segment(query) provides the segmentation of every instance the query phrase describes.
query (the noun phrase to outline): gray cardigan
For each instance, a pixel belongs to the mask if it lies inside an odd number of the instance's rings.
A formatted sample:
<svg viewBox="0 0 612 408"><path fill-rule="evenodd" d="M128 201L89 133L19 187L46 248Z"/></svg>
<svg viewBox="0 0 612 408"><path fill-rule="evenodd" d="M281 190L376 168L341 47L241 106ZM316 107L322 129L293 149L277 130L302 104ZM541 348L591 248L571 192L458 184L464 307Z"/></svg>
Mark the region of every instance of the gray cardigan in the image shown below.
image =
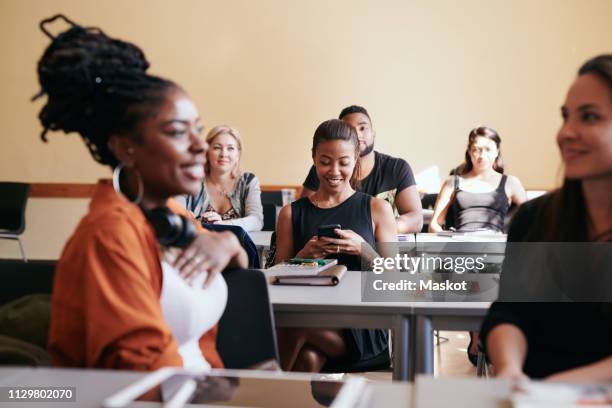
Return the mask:
<svg viewBox="0 0 612 408"><path fill-rule="evenodd" d="M234 192L227 193L232 206L241 218L222 221L218 224L241 226L245 231L258 231L262 229L263 225L263 209L261 199L261 193L260 184L256 176L252 173L248 172L244 172L238 178ZM205 182L203 182L201 191L194 196L180 196L176 198L184 207L193 213L198 220L201 220L202 214L209 205L209 200Z"/></svg>

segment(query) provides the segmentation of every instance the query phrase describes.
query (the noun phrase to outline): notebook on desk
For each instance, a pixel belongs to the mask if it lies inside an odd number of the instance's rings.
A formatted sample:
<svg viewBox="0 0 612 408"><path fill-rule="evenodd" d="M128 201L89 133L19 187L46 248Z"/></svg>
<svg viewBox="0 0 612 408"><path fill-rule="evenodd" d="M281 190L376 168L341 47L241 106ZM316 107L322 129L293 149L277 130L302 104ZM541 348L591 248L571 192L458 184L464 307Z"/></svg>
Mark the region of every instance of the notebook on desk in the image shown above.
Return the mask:
<svg viewBox="0 0 612 408"><path fill-rule="evenodd" d="M337 259L293 258L291 258L266 270L266 274L277 277L286 276L315 276L337 264Z"/></svg>
<svg viewBox="0 0 612 408"><path fill-rule="evenodd" d="M327 286L334 286L338 284L348 269L344 266L338 265L336 259L307 259L293 258L266 270L266 272L272 284L281 285Z"/></svg>

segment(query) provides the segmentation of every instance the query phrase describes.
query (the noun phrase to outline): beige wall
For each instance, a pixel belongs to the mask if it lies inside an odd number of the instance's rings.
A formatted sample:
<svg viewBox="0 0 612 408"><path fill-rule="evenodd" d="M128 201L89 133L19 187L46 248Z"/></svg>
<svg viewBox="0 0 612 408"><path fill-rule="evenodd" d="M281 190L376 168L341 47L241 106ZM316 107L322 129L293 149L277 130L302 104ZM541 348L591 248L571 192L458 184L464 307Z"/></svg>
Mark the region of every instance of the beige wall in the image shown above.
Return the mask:
<svg viewBox="0 0 612 408"><path fill-rule="evenodd" d="M89 199L30 199L26 211L26 229L21 238L24 245L27 257L31 259L58 259L66 241L76 227L81 217L86 215ZM20 251L17 241L2 239L0 243L0 258L20 258Z"/></svg>
<svg viewBox="0 0 612 408"><path fill-rule="evenodd" d="M301 183L309 165L309 142L317 123L336 115L343 106L357 102L370 110L377 133L377 149L406 158L416 173L436 164L444 175L461 160L468 131L479 123L496 127L503 139L503 150L509 172L518 176L528 188L548 188L556 185L559 162L553 139L559 124L559 107L578 66L588 57L612 49L612 2L605 0L472 0L408 1L250 0L221 2L205 0L174 1L126 0L85 1L81 0L1 0L0 5L0 82L0 118L1 128L0 179L34 181L91 182L109 172L93 162L77 135L52 134L47 145L39 141L40 124L35 119L42 102L30 103L29 98L38 90L34 65L49 40L36 28L39 20L59 11L84 24L100 26L109 34L135 42L147 52L154 72L180 82L193 96L208 127L225 122L242 131L246 145L243 167L254 171L264 184ZM59 220L71 210L59 206Z"/></svg>

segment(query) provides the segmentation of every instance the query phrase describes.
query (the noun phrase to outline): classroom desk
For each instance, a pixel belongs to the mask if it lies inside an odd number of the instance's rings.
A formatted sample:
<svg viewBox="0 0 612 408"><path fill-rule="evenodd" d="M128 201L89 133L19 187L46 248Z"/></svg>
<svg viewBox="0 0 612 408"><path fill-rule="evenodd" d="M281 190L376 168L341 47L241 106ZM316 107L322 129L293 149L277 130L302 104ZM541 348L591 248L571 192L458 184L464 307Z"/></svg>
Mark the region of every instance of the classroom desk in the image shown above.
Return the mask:
<svg viewBox="0 0 612 408"><path fill-rule="evenodd" d="M393 378L397 380L413 380L416 373L433 374L433 330L454 330L477 331L490 305L490 294L485 302L434 302L430 301L380 302L361 302L361 275L356 272L349 272L337 287L312 287L270 286L271 299L278 326L285 327L337 328L352 327L394 329L394 369ZM462 251L477 253L482 250L491 255L488 259L502 262L506 238L504 234L467 235L443 236L431 233L403 235L402 242L408 245L417 245L417 251L424 250L430 253L432 249L442 251Z"/></svg>
<svg viewBox="0 0 612 408"><path fill-rule="evenodd" d="M34 402L30 404L19 402L12 403L2 402L0 406L20 408L31 406L59 408L71 407L88 408L99 408L104 399L128 385L143 377L147 373L122 371L48 368L14 367L0 368L0 387L13 386L37 386L76 387L76 402L44 402ZM360 407L382 406L389 407L410 407L412 403L412 387L407 384L376 382L367 382ZM158 407L162 404L154 403L139 402L132 405L142 407ZM303 376L308 375L291 373L290 376ZM186 405L186 407L196 407L202 405Z"/></svg>
<svg viewBox="0 0 612 408"><path fill-rule="evenodd" d="M489 307L490 302L428 302L422 301L388 302L362 302L361 297L361 272L348 272L337 287L314 287L269 285L269 291L277 326L282 327L337 328L352 327L393 330L394 366L393 379L403 381L412 381L417 373L433 374L433 329L456 330L478 330L481 322Z"/></svg>
<svg viewBox="0 0 612 408"><path fill-rule="evenodd" d="M511 384L506 380L467 378L436 378L420 376L414 384L381 382L376 381L367 383L358 408L375 407L421 408L451 406L455 408L500 408L510 406ZM76 387L77 402L49 403L38 402L30 404L22 402L0 404L3 407L20 408L34 406L43 408L52 407L99 408L104 399L145 375L147 373L122 371L102 370L17 367L0 367L0 386L43 386ZM162 404L154 403L140 402L132 405L140 407L158 407ZM303 376L307 374L288 374L292 376ZM185 405L192 408L202 405Z"/></svg>
<svg viewBox="0 0 612 408"><path fill-rule="evenodd" d="M252 231L247 233L250 236L254 243L258 248L264 248L268 249L270 244L270 241L273 231Z"/></svg>
<svg viewBox="0 0 612 408"><path fill-rule="evenodd" d="M0 406L21 408L33 406L41 407L64 408L68 407L99 408L104 399L142 377L145 373L122 371L70 369L18 367L8 368L4 367L0 369L0 387L15 386L76 387L76 402L33 402L29 404L23 401L14 403L0 402Z"/></svg>
<svg viewBox="0 0 612 408"><path fill-rule="evenodd" d="M480 234L476 235L464 234L466 235L459 234L450 236L446 235L439 235L436 233L422 233L414 234L402 234L398 235L398 242L436 243L471 242L506 243L507 234ZM253 231L248 233L255 244L258 248L269 248L272 231Z"/></svg>
<svg viewBox="0 0 612 408"><path fill-rule="evenodd" d="M470 331L479 331L482 322L490 306L491 302L421 302L413 305L412 312L412 340L414 353L413 362L415 373L434 375L434 343L433 330Z"/></svg>
<svg viewBox="0 0 612 408"><path fill-rule="evenodd" d="M496 243L505 243L507 239L507 234L483 233L467 233L463 234L459 233L454 234L450 233L449 234L443 233L418 233L416 234L411 234L416 236L416 242L434 243L435 242L445 243L458 242L473 242Z"/></svg>
<svg viewBox="0 0 612 408"><path fill-rule="evenodd" d="M411 305L403 302L361 302L361 272L348 272L336 287L310 287L269 285L270 298L273 308L277 326L282 327L339 328L354 327L376 329L394 329L394 368L393 379L406 381L413 378L414 369L410 363L410 325Z"/></svg>

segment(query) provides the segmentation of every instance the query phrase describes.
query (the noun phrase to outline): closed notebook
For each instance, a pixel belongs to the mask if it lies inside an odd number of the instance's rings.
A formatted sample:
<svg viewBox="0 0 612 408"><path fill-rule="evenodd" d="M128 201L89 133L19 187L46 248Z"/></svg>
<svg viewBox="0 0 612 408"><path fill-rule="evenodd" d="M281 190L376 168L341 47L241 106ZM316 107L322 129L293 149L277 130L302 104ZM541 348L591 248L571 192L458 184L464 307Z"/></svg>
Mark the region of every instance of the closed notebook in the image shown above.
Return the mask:
<svg viewBox="0 0 612 408"><path fill-rule="evenodd" d="M347 271L347 268L343 265L339 265L335 264L315 274L303 275L305 274L284 274L280 276L275 276L274 274L270 274L270 280L272 284L279 285L292 285L315 286L336 286Z"/></svg>
<svg viewBox="0 0 612 408"><path fill-rule="evenodd" d="M266 275L275 277L286 276L315 276L329 268L330 268L337 264L337 259L322 259L300 258L291 258L266 270Z"/></svg>

